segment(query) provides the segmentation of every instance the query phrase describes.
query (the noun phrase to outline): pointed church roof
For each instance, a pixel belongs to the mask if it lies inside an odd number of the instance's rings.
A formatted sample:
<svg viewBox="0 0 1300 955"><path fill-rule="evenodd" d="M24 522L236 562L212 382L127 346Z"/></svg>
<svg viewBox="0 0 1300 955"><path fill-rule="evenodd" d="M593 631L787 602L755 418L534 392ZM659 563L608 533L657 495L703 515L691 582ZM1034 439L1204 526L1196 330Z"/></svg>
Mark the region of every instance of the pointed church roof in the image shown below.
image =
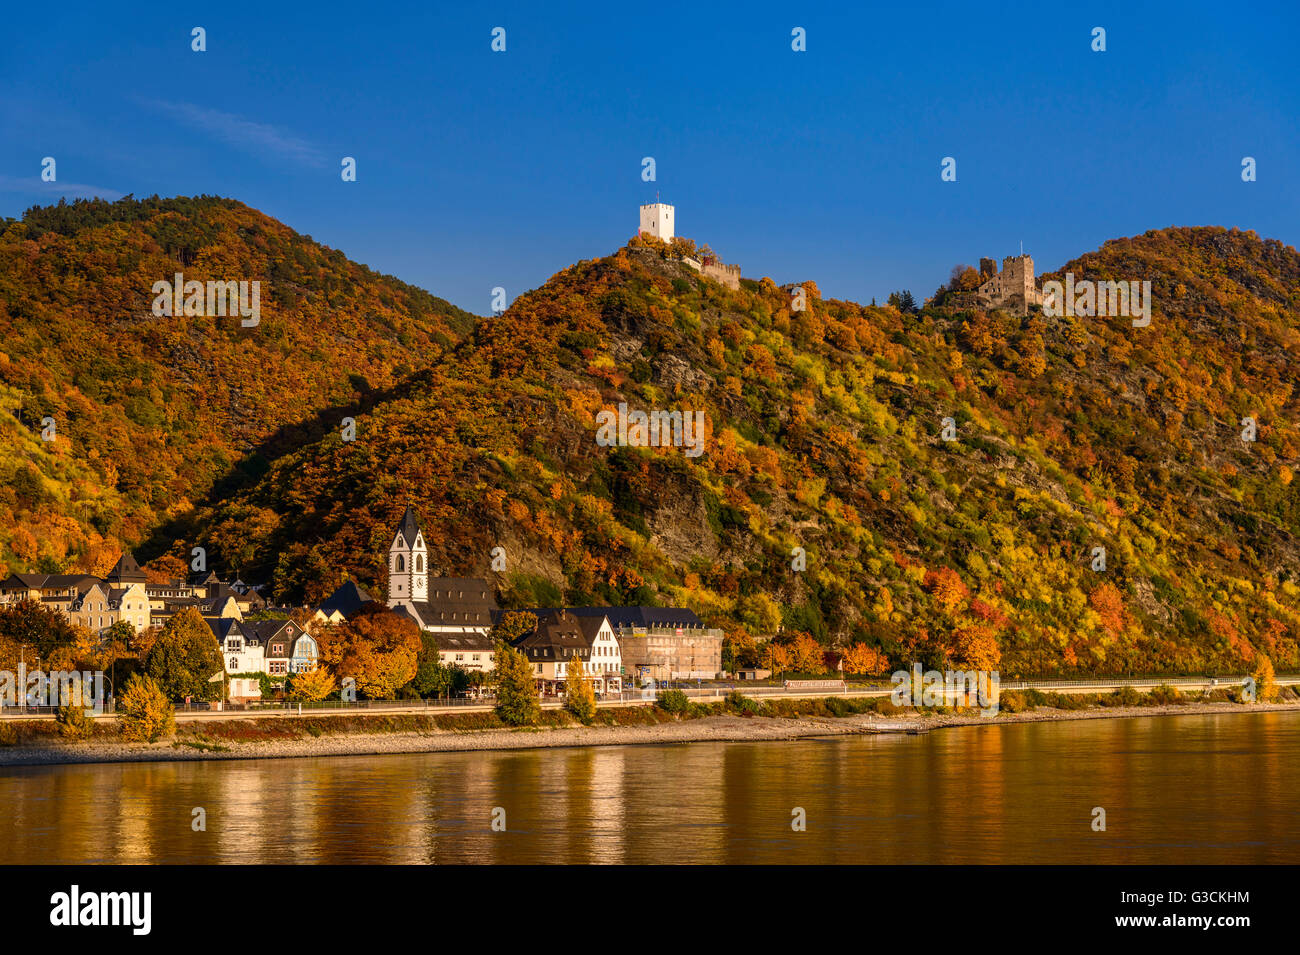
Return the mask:
<svg viewBox="0 0 1300 955"><path fill-rule="evenodd" d="M397 531L408 546L413 545L420 530L420 524L417 516L412 507L408 505Z"/></svg>
<svg viewBox="0 0 1300 955"><path fill-rule="evenodd" d="M108 574L106 579L115 583L147 583L147 578L130 552L123 552Z"/></svg>

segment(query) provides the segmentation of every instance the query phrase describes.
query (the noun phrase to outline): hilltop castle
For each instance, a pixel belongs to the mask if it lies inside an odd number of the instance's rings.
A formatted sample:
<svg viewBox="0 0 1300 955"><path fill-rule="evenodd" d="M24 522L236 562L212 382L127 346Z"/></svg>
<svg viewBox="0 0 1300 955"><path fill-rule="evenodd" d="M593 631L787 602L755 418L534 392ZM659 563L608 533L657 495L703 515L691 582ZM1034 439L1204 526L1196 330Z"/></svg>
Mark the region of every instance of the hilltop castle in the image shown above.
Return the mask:
<svg viewBox="0 0 1300 955"><path fill-rule="evenodd" d="M675 209L672 205L657 202L640 206L639 235L647 235L671 243L675 235L674 227ZM725 265L712 256L702 256L698 259L689 256L682 259L685 264L706 276L734 290L740 290L741 269L739 265Z"/></svg>
<svg viewBox="0 0 1300 955"><path fill-rule="evenodd" d="M1043 305L1043 296L1036 286L1033 260L1030 255L1023 253L1017 256L1004 257L1001 272L997 273L995 260L988 258L980 258L980 276L982 281L976 291L977 303L985 308L1013 307L1023 314L1027 313L1029 305Z"/></svg>

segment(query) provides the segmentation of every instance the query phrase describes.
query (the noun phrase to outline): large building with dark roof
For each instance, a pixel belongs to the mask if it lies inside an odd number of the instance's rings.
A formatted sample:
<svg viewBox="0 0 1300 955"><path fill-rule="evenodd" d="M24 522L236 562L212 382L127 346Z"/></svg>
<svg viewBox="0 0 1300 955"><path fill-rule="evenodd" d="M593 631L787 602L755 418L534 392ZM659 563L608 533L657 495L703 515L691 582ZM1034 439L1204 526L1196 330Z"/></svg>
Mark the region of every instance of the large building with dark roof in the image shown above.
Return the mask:
<svg viewBox="0 0 1300 955"><path fill-rule="evenodd" d="M566 612L583 621L607 621L619 645L623 672L643 682L676 679L716 679L722 670L721 655L723 634L720 629L707 627L693 611L682 608L639 606L625 607L604 606L562 608ZM527 611L540 616L557 613L559 608L541 608ZM498 611L498 616L511 611Z"/></svg>

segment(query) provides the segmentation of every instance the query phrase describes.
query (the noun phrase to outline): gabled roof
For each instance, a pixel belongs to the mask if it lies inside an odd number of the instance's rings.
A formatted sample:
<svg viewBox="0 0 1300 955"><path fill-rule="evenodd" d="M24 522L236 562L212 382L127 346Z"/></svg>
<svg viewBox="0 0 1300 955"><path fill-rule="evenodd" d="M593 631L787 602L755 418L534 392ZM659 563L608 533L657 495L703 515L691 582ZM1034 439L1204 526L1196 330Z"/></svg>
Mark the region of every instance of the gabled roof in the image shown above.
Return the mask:
<svg viewBox="0 0 1300 955"><path fill-rule="evenodd" d="M361 587L354 581L349 580L345 582L320 604L319 609L328 615L336 610L348 618L367 603L372 602L373 598Z"/></svg>
<svg viewBox="0 0 1300 955"><path fill-rule="evenodd" d="M565 610L553 610L540 612L537 628L514 641L514 646L531 659L562 660L569 659L580 651L589 649L590 645L576 616Z"/></svg>
<svg viewBox="0 0 1300 955"><path fill-rule="evenodd" d="M147 577L138 564L132 553L125 550L108 574L106 579L115 583L147 583Z"/></svg>
<svg viewBox="0 0 1300 955"><path fill-rule="evenodd" d="M224 618L204 617L205 621L219 641L223 642L228 636L233 635L244 637L245 633L239 621L232 618Z"/></svg>
<svg viewBox="0 0 1300 955"><path fill-rule="evenodd" d="M291 619L266 619L254 621L244 621L243 625L246 632L252 633L264 639L270 639L278 634L287 627L292 626L295 637L303 629Z"/></svg>
<svg viewBox="0 0 1300 955"><path fill-rule="evenodd" d="M588 615L576 615L580 629L589 645L593 645L598 637L601 628L607 620L606 615L602 614L598 616Z"/></svg>

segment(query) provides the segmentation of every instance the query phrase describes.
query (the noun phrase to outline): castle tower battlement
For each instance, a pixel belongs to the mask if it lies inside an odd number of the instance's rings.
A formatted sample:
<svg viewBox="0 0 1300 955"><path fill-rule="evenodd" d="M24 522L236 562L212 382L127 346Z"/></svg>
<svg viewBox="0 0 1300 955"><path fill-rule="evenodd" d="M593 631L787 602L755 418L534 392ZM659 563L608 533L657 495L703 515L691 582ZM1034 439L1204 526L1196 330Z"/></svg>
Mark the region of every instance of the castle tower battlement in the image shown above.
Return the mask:
<svg viewBox="0 0 1300 955"><path fill-rule="evenodd" d="M647 234L670 243L675 234L674 228L675 210L673 206L656 201L655 203L640 206L640 218L639 233Z"/></svg>
<svg viewBox="0 0 1300 955"><path fill-rule="evenodd" d="M1016 306L1022 314L1026 313L1029 305L1043 305L1043 296L1036 285L1034 264L1031 255L1023 254L1004 257L1001 272L987 279L977 289L978 301L987 307Z"/></svg>

